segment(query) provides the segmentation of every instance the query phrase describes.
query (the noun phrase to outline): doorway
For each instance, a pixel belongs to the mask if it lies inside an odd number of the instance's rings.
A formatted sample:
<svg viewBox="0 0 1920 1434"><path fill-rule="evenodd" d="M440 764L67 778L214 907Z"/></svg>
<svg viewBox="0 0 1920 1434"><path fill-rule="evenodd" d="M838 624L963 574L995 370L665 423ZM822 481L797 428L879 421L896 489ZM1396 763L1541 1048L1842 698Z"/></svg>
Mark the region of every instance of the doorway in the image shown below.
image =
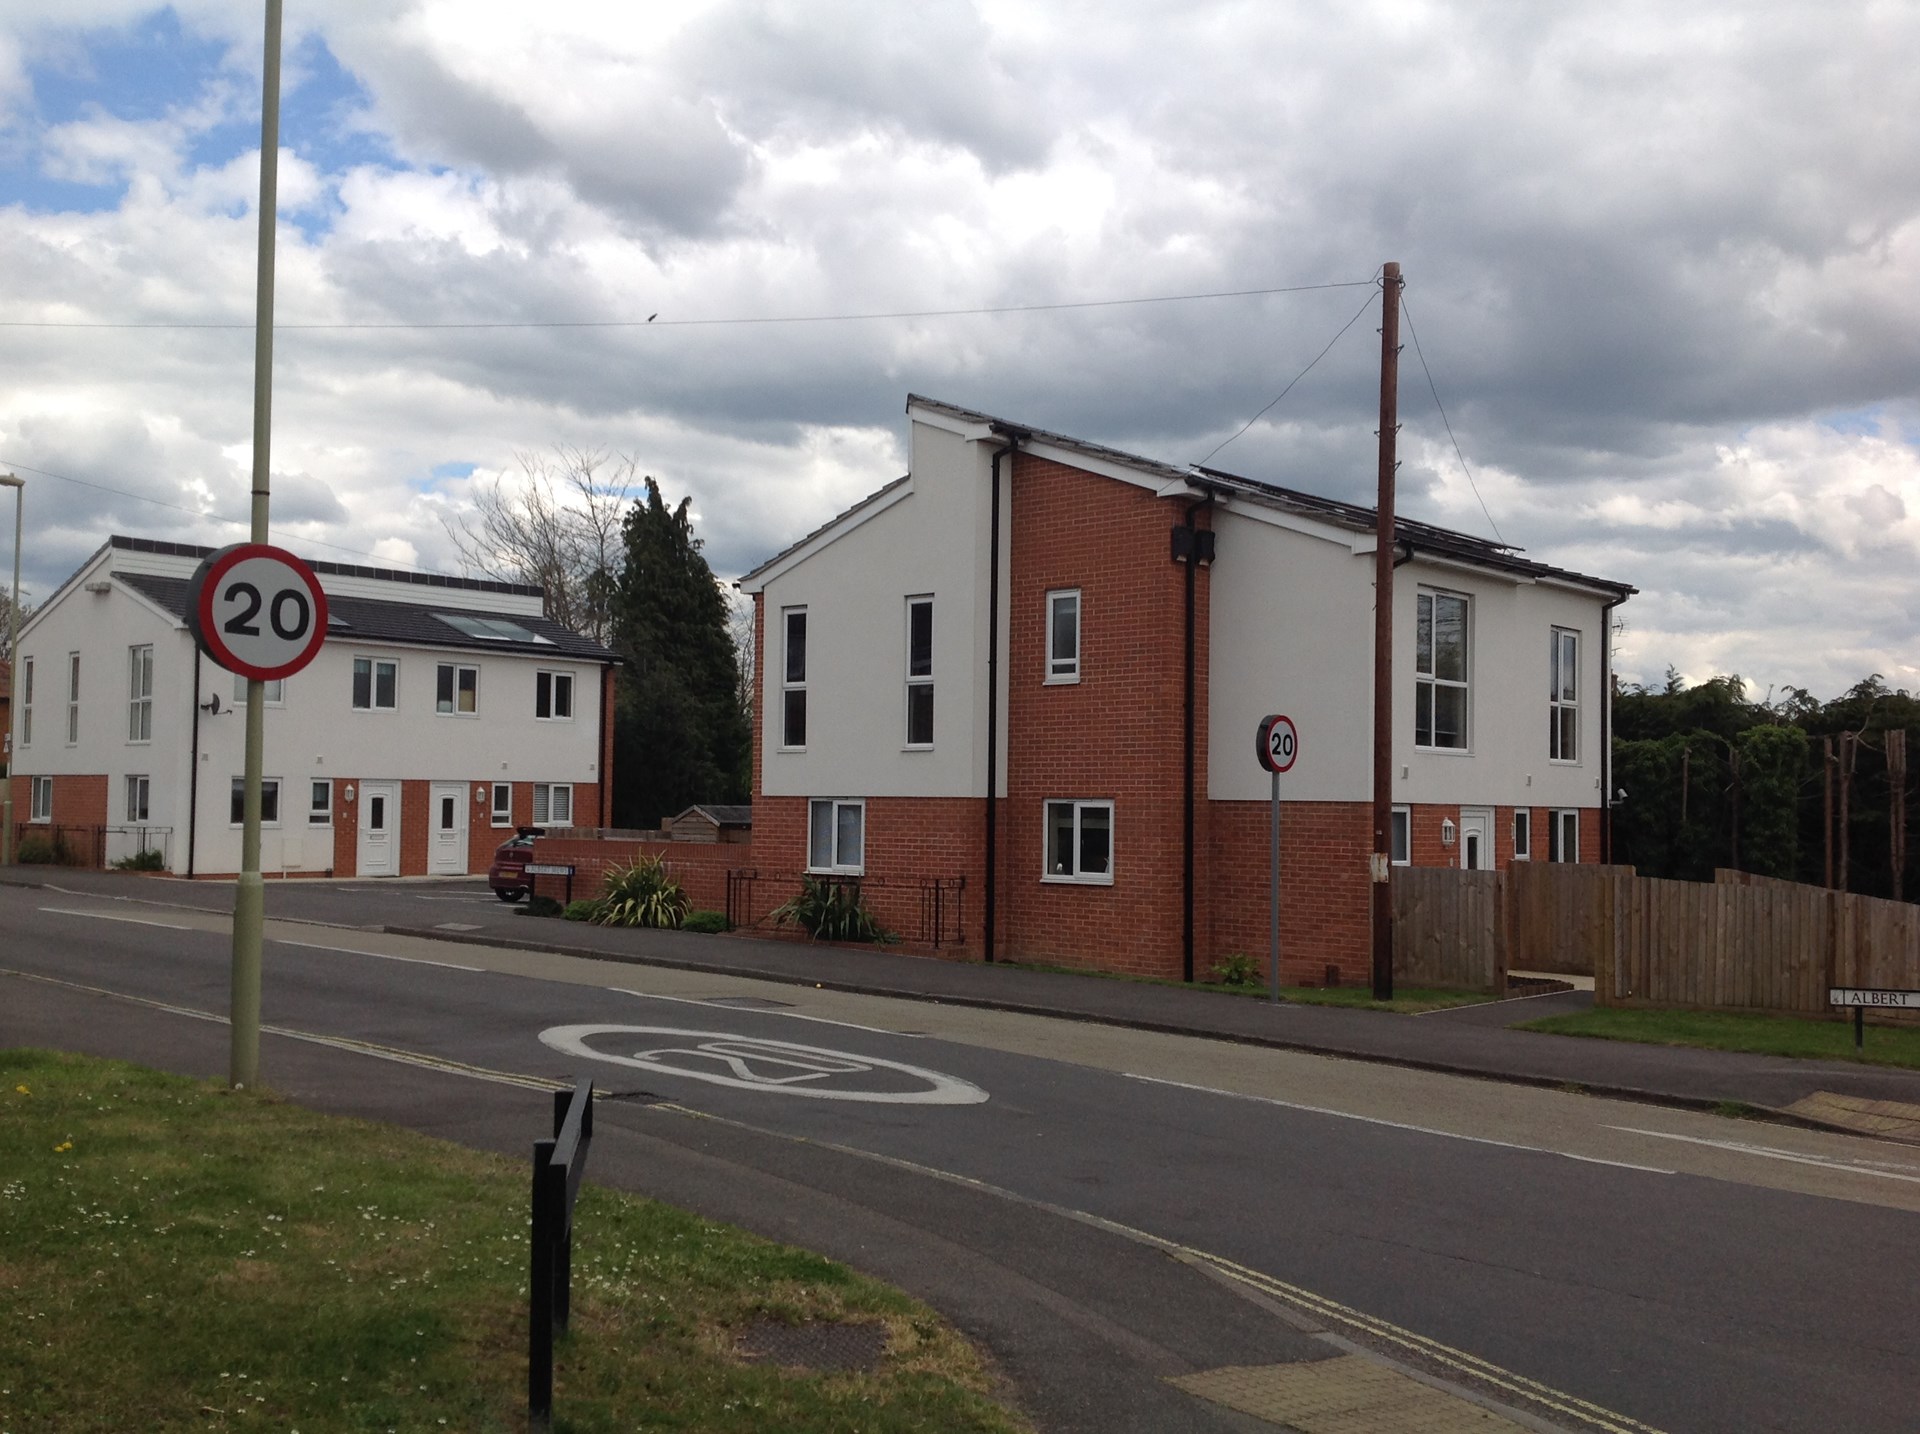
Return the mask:
<svg viewBox="0 0 1920 1434"><path fill-rule="evenodd" d="M1471 870L1492 870L1495 864L1492 841L1493 815L1490 809L1462 808L1460 814L1460 867Z"/></svg>
<svg viewBox="0 0 1920 1434"><path fill-rule="evenodd" d="M397 876L399 872L399 844L397 836L400 814L400 784L396 781L363 781L360 785L356 872L361 876Z"/></svg>
<svg viewBox="0 0 1920 1434"><path fill-rule="evenodd" d="M438 875L466 875L469 868L468 841L468 790L465 784L436 784L430 790L431 831L429 857L429 872Z"/></svg>

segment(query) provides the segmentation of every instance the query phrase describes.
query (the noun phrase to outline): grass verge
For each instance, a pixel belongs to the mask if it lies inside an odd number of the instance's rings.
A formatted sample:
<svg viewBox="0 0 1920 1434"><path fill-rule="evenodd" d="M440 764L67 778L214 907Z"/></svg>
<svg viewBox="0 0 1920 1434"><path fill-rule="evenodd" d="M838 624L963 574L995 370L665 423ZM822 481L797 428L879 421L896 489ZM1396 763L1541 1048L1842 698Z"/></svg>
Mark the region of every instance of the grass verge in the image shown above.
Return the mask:
<svg viewBox="0 0 1920 1434"><path fill-rule="evenodd" d="M1488 993L1450 989L1400 986L1396 983L1394 1000L1375 1003L1368 986L1334 987L1283 986L1280 991L1282 1001L1403 1013L1412 1013L1486 1003L1496 999ZM1029 970L1210 992L1218 994L1266 999L1270 998L1270 988L1259 984L1232 985L1216 981L1185 982L1047 963L1004 961L1002 965Z"/></svg>
<svg viewBox="0 0 1920 1434"><path fill-rule="evenodd" d="M1518 1025L1516 1029L1654 1044L1920 1068L1920 1028L1868 1026L1863 1051L1855 1051L1851 1023L1749 1013L1678 1011L1599 1008L1583 1013L1550 1017Z"/></svg>
<svg viewBox="0 0 1920 1434"><path fill-rule="evenodd" d="M0 1431L55 1430L516 1431L525 1429L528 1178L520 1162L115 1062L18 1049L0 1055L0 1300ZM577 1210L572 1332L556 1350L555 1431L1022 1430L986 1396L990 1386L975 1351L928 1309L841 1266L647 1200L586 1187ZM734 1351L737 1331L760 1321L880 1324L887 1351L872 1373L800 1371L744 1362Z"/></svg>

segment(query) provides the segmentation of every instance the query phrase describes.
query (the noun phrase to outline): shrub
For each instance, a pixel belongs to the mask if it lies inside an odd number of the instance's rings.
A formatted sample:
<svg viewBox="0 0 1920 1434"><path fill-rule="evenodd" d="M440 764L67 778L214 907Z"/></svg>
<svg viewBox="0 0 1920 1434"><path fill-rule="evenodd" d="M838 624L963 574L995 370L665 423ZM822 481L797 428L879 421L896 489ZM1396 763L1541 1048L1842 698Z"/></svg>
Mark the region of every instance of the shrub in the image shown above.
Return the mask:
<svg viewBox="0 0 1920 1434"><path fill-rule="evenodd" d="M679 883L668 875L664 861L657 857L642 857L629 867L608 874L599 913L594 919L598 925L679 929L691 903Z"/></svg>
<svg viewBox="0 0 1920 1434"><path fill-rule="evenodd" d="M1253 958L1242 952L1228 953L1212 967L1212 974L1218 983L1230 987L1246 987L1256 985L1259 980L1260 972Z"/></svg>
<svg viewBox="0 0 1920 1434"><path fill-rule="evenodd" d="M731 925L724 913L710 910L696 910L689 913L682 922L681 929L691 932L712 933L721 933L731 930Z"/></svg>
<svg viewBox="0 0 1920 1434"><path fill-rule="evenodd" d="M582 922L595 922L601 912L602 902L594 899L581 899L572 901L566 904L562 913L564 920Z"/></svg>
<svg viewBox="0 0 1920 1434"><path fill-rule="evenodd" d="M164 869L164 856L158 849L145 849L133 855L116 860L112 864L114 868L127 871L156 872Z"/></svg>
<svg viewBox="0 0 1920 1434"><path fill-rule="evenodd" d="M563 914L563 908L560 902L550 897L535 894L530 896L522 910L526 915L536 917L555 917Z"/></svg>
<svg viewBox="0 0 1920 1434"><path fill-rule="evenodd" d="M829 881L805 875L799 892L771 914L776 926L796 923L814 939L865 942L872 941L884 942L896 939L885 930L864 906L858 881Z"/></svg>
<svg viewBox="0 0 1920 1434"><path fill-rule="evenodd" d="M64 860L64 851L57 840L37 835L29 835L20 840L17 852L17 861L21 864L54 864Z"/></svg>

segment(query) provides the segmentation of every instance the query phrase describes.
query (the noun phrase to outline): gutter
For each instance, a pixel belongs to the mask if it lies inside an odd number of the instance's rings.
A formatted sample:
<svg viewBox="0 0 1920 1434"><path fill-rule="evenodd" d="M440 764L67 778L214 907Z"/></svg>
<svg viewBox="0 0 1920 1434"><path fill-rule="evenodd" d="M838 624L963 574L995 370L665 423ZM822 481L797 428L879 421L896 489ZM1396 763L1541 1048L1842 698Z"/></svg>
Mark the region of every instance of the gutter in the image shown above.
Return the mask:
<svg viewBox="0 0 1920 1434"><path fill-rule="evenodd" d="M1213 560L1215 538L1211 530L1198 530L1194 520L1199 509L1214 505L1216 494L1208 487L1203 498L1187 506L1182 526L1172 531L1172 559L1185 565L1184 619L1183 860L1182 931L1183 981L1190 983L1195 979L1195 944L1194 929L1195 877L1196 645L1196 592L1198 567Z"/></svg>

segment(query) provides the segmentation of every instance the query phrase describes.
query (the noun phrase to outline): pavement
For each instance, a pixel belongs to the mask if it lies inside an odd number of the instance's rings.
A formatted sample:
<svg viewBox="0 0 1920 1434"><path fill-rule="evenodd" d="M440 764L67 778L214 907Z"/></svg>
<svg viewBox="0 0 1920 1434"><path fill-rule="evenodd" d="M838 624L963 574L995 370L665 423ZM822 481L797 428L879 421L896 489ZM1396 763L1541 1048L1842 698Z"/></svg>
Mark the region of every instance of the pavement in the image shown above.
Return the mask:
<svg viewBox="0 0 1920 1434"><path fill-rule="evenodd" d="M1920 1143L1920 1071L1545 1034L1514 1029L1520 1022L1592 1008L1592 992L1575 990L1413 1015L1285 1003L1204 986L1176 986L738 933L723 935L603 928L495 911L476 901L477 921L401 925L377 901L397 883L268 883L268 915L444 941L515 948L1089 1022L1378 1062L1469 1077L1560 1088L1687 1108L1712 1109L1736 1103L1797 1124ZM40 886L206 909L232 901L216 883L147 880L122 873L0 867L0 883Z"/></svg>

